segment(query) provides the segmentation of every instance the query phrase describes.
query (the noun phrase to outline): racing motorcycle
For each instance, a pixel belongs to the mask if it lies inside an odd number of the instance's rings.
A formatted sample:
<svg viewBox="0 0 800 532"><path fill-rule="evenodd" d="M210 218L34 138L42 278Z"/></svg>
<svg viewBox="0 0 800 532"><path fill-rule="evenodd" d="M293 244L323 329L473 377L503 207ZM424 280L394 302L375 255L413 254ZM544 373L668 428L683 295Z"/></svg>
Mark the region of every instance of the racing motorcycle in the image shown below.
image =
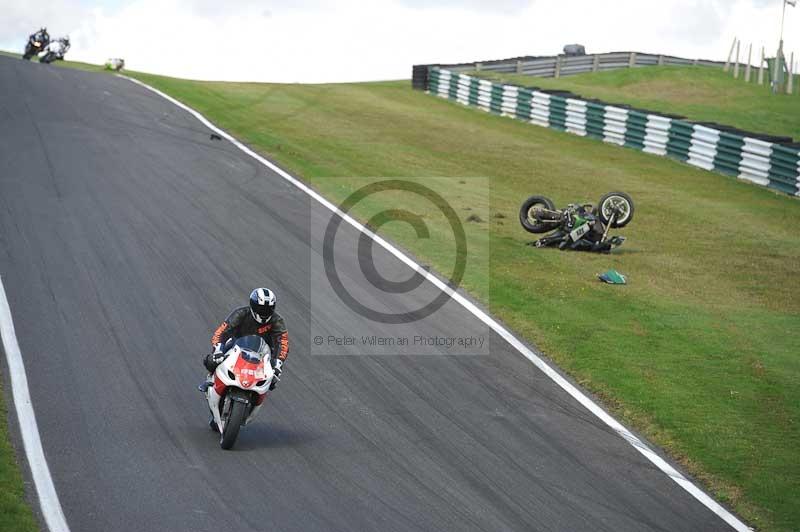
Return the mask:
<svg viewBox="0 0 800 532"><path fill-rule="evenodd" d="M45 49L46 53L39 59L40 63L48 64L58 60L63 60L65 55L70 47L70 42L69 37L63 37L51 42Z"/></svg>
<svg viewBox="0 0 800 532"><path fill-rule="evenodd" d="M42 27L39 31L29 36L28 42L27 42L23 56L23 60L30 60L35 55L37 55L47 47L50 42L50 37L46 29Z"/></svg>
<svg viewBox="0 0 800 532"><path fill-rule="evenodd" d="M531 196L522 204L519 214L520 223L526 231L537 234L552 233L531 243L537 247L556 246L560 249L581 250L605 253L624 242L625 238L621 236L608 237L609 229L625 227L633 219L634 205L630 196L623 192L609 192L602 197L596 206L591 204L569 204L565 209L557 210L552 200L543 196Z"/></svg>
<svg viewBox="0 0 800 532"><path fill-rule="evenodd" d="M261 408L274 376L274 371L270 363L270 348L261 337L254 335L237 338L227 349L222 362L216 368L213 375L213 384L207 387L206 392L207 403L212 414L211 429L219 432L221 449L231 449L235 443L241 427L249 423Z"/></svg>

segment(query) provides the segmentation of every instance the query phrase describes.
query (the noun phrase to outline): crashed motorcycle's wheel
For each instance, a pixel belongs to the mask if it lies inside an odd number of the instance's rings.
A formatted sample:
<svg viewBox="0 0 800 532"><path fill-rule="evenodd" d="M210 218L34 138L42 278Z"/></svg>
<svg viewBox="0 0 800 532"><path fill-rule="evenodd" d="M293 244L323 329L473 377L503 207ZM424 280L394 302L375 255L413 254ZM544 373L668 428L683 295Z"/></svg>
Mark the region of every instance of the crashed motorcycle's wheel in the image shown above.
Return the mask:
<svg viewBox="0 0 800 532"><path fill-rule="evenodd" d="M522 204L519 214L519 219L522 226L528 232L537 234L548 232L557 228L559 224L541 220L541 216L537 216L536 209L540 210L555 211L555 206L552 200L543 196L531 196Z"/></svg>
<svg viewBox="0 0 800 532"><path fill-rule="evenodd" d="M220 445L222 449L228 450L232 448L237 438L241 426L245 419L248 405L242 402L233 400L232 398L226 397L225 400L231 403L230 408L223 408L223 415L221 420L223 424L223 429L220 440Z"/></svg>
<svg viewBox="0 0 800 532"><path fill-rule="evenodd" d="M611 220L613 214L616 212L612 223L610 224L612 228L621 228L626 226L632 220L634 212L634 206L632 198L627 194L623 192L610 192L602 196L598 204L598 213L603 224L608 225Z"/></svg>

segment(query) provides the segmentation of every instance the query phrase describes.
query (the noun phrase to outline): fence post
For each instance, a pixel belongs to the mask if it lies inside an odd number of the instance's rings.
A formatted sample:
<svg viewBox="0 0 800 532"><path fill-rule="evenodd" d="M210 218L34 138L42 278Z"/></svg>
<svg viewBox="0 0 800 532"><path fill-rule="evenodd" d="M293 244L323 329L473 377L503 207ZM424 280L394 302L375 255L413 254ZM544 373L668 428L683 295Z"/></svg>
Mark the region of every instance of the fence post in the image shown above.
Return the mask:
<svg viewBox="0 0 800 532"><path fill-rule="evenodd" d="M734 67L734 78L738 79L739 75L739 70L740 62L739 64L740 52L740 41L737 41L736 46L736 59Z"/></svg>
<svg viewBox="0 0 800 532"><path fill-rule="evenodd" d="M786 90L787 94L793 94L793 87L794 73L793 69L794 63L794 52L792 52L790 56L790 60L788 66L788 81Z"/></svg>
<svg viewBox="0 0 800 532"><path fill-rule="evenodd" d="M663 66L664 64L664 57L663 55L659 55L658 58L658 66Z"/></svg>
<svg viewBox="0 0 800 532"><path fill-rule="evenodd" d="M759 85L763 85L764 79L764 72L765 54L765 50L763 45L762 47L761 56L761 60L759 68L758 77L758 83Z"/></svg>
<svg viewBox="0 0 800 532"><path fill-rule="evenodd" d="M595 54L593 59L592 72L596 72L598 71L599 63L599 56L596 54Z"/></svg>
<svg viewBox="0 0 800 532"><path fill-rule="evenodd" d="M737 41L737 37L734 37L733 42L731 46L727 60L724 67L724 71L727 72L730 70L730 64L735 45Z"/></svg>
<svg viewBox="0 0 800 532"><path fill-rule="evenodd" d="M518 74L522 74L523 70L522 69L522 62L521 60L517 60L516 65L516 73Z"/></svg>
<svg viewBox="0 0 800 532"><path fill-rule="evenodd" d="M636 62L636 52L630 52L629 61L629 68L631 68L635 66Z"/></svg>
<svg viewBox="0 0 800 532"><path fill-rule="evenodd" d="M556 78L560 78L561 62L561 57L559 54L556 58L555 68L554 77Z"/></svg>
<svg viewBox="0 0 800 532"><path fill-rule="evenodd" d="M752 43L750 43L748 51L748 59L747 64L745 70L745 82L749 84L751 77L751 67L752 47Z"/></svg>

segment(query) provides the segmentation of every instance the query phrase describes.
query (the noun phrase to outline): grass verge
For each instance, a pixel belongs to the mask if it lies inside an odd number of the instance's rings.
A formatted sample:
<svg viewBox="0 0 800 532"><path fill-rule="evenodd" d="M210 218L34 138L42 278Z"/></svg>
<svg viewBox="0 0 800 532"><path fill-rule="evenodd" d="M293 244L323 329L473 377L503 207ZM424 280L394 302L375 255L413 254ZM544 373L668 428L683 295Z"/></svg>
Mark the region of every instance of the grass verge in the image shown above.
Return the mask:
<svg viewBox="0 0 800 532"><path fill-rule="evenodd" d="M7 532L34 532L39 530L38 525L29 506L25 500L22 479L14 451L9 440L7 428L7 423L3 422L0 426L0 530ZM8 420L8 415L5 405L2 385L0 382L0 414L3 420Z"/></svg>
<svg viewBox="0 0 800 532"><path fill-rule="evenodd" d="M767 82L760 86L756 83L756 71L750 83L743 82L743 71L739 80L721 69L701 66L683 67L666 66L662 67L651 67L582 74L554 79L511 74L498 74L486 72L473 72L474 75L521 85L552 89L568 90L585 97L599 99L612 103L621 103L659 112L682 115L692 120L714 122L757 132L792 137L800 142L800 97L797 93L792 95L772 95Z"/></svg>

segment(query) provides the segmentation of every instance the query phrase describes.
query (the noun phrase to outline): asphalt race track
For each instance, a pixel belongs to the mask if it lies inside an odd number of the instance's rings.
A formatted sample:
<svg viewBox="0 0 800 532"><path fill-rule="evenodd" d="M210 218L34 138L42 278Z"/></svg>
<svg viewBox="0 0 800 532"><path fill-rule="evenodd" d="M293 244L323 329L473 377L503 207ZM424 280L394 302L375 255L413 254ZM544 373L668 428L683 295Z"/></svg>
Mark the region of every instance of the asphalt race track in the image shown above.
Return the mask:
<svg viewBox="0 0 800 532"><path fill-rule="evenodd" d="M331 216L305 194L224 140L210 140L208 130L189 114L142 87L120 78L24 62L0 55L0 266L25 363L44 450L71 531L429 530L622 531L728 530L729 526L672 481L496 335L489 338L491 354L480 356L366 356L348 345L336 349L337 356L312 355L311 337L352 332L393 335L398 326L374 323L346 311L340 301L313 289L312 267L321 252L320 230ZM253 286L273 286L291 333L291 351L284 379L255 422L243 430L233 452L224 452L207 426L207 408L195 387L201 378L200 354L207 352L210 333L232 307L243 303ZM423 336L467 334L480 329L474 317L452 301L412 327ZM336 241L339 273L355 279L358 232L343 223ZM414 307L418 293L379 296L366 287L358 296L390 311ZM376 246L376 264L400 278L408 277L406 267Z"/></svg>

